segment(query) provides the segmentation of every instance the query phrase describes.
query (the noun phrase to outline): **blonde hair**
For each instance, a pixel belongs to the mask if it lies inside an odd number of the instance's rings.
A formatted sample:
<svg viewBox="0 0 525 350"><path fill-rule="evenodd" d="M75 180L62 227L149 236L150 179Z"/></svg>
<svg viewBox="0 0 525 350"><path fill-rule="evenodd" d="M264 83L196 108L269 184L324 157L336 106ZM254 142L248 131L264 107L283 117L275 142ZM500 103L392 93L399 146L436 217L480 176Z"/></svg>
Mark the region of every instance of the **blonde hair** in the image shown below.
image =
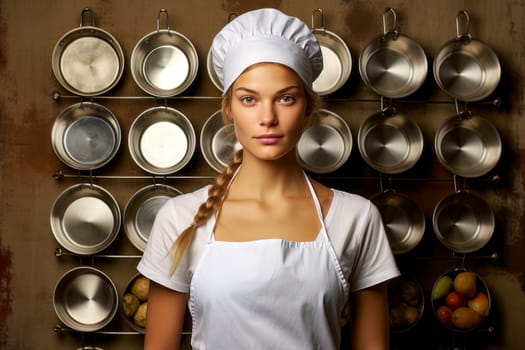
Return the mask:
<svg viewBox="0 0 525 350"><path fill-rule="evenodd" d="M206 223L210 217L216 213L219 208L226 193L228 186L231 181L234 174L242 162L242 149L236 152L230 164L217 177L214 184L209 188L207 200L201 204L197 212L194 217L192 224L181 233L172 245L170 252L172 264L170 275L174 273L180 264L184 255L189 248L196 234L197 229ZM305 87L305 92L307 105L305 117L309 117L315 113L320 107L321 103L321 98L312 89ZM231 95L231 87L223 96L221 108L223 123L232 123L230 110L232 94Z"/></svg>

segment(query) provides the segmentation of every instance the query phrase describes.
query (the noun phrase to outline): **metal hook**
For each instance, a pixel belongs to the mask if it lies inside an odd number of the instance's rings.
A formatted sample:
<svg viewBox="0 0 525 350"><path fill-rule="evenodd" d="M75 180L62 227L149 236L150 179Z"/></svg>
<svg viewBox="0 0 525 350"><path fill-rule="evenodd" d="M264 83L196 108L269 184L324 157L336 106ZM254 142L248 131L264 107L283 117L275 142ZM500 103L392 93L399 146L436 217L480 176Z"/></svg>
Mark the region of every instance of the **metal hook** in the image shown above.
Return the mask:
<svg viewBox="0 0 525 350"><path fill-rule="evenodd" d="M397 16L395 11L393 8L387 7L383 13L383 30L385 35L389 33L395 33L397 36L398 31L397 30ZM391 14L392 18L392 25L391 29L387 29L387 14Z"/></svg>
<svg viewBox="0 0 525 350"><path fill-rule="evenodd" d="M166 19L166 25L168 32L170 29L169 22L169 18L167 10L162 8L159 12L157 19L157 32L160 31L160 17L164 12Z"/></svg>
<svg viewBox="0 0 525 350"><path fill-rule="evenodd" d="M80 22L80 27L84 26L83 25L83 21L84 15L86 12L90 12L91 14L91 26L95 27L95 18L94 11L87 7L81 11Z"/></svg>
<svg viewBox="0 0 525 350"><path fill-rule="evenodd" d="M314 10L312 14L312 30L325 30L324 23L324 17L323 10L320 8L318 8ZM318 14L320 18L320 22L321 26L320 27L316 27L315 24L315 18L316 14Z"/></svg>
<svg viewBox="0 0 525 350"><path fill-rule="evenodd" d="M470 18L468 12L464 10L460 10L457 15L456 18L456 28L457 38L466 38L470 39L471 37L469 32L469 28ZM461 32L460 25L460 20L463 16L464 20L464 27L465 31Z"/></svg>

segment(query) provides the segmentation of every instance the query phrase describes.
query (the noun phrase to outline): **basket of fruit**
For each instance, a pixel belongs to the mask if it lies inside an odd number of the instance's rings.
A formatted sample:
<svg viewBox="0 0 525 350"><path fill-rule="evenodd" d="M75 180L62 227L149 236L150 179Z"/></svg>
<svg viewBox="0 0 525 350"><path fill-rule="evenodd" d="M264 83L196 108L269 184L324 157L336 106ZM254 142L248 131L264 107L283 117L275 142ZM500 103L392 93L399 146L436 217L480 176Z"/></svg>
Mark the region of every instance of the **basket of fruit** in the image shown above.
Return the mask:
<svg viewBox="0 0 525 350"><path fill-rule="evenodd" d="M424 294L422 289L418 282L408 275L403 274L398 278L388 283L388 299L390 323L390 330L394 333L398 333L407 331L413 328L422 317L424 310Z"/></svg>
<svg viewBox="0 0 525 350"><path fill-rule="evenodd" d="M463 332L474 330L480 326L485 320L489 314L491 305L491 299L488 287L477 273L461 268L449 271L438 277L433 286L432 291L432 306L434 314L439 323L446 328L451 330Z"/></svg>
<svg viewBox="0 0 525 350"><path fill-rule="evenodd" d="M147 302L149 292L150 280L140 274L136 274L129 282L122 298L121 309L129 326L137 332L144 333L146 324Z"/></svg>

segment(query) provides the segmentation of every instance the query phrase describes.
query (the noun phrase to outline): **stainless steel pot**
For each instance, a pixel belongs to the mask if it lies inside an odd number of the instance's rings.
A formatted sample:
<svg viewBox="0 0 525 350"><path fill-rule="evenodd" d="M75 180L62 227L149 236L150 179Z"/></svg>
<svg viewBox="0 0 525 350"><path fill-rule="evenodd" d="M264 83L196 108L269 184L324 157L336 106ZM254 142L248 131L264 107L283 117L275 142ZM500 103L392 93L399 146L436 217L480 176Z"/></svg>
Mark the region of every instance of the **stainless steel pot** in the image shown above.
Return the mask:
<svg viewBox="0 0 525 350"><path fill-rule="evenodd" d="M70 106L60 113L53 125L51 135L51 141L53 149L56 155L62 162L71 167L78 170L93 170L101 167L108 163L116 154L120 146L121 140L121 131L119 123L114 114L107 108L99 104L91 102L82 102Z"/></svg>
<svg viewBox="0 0 525 350"><path fill-rule="evenodd" d="M415 248L420 242L424 235L426 224L424 214L421 208L415 202L405 195L392 190L386 190L371 197L371 200L380 212L391 249L395 255L405 253Z"/></svg>
<svg viewBox="0 0 525 350"><path fill-rule="evenodd" d="M179 190L173 187L163 184L152 184L138 190L128 201L125 207L123 217L123 227L126 235L130 242L139 250L143 252L146 246L155 217L162 206L171 198L181 194Z"/></svg>
<svg viewBox="0 0 525 350"><path fill-rule="evenodd" d="M146 35L138 41L132 52L130 63L132 76L139 87L148 94L158 97L169 97L177 95L186 90L193 82L197 74L199 62L197 52L194 46L188 38L182 34L172 30L170 31L168 13L165 9L161 9L158 14L156 30ZM160 18L163 13L166 17L167 29L160 29Z"/></svg>
<svg viewBox="0 0 525 350"><path fill-rule="evenodd" d="M235 152L240 146L236 138L233 123L224 124L222 120L222 115L220 110L218 110L207 119L201 130L200 139L200 147L203 156L208 165L218 172L222 172L232 160Z"/></svg>
<svg viewBox="0 0 525 350"><path fill-rule="evenodd" d="M213 64L213 60L211 47L210 47L207 54L206 61L207 66L206 64L208 74L210 79L215 87L222 92L223 90L223 86L219 79L219 78L216 73ZM228 18L228 22L229 22L235 18L238 14L234 12L233 12L229 14Z"/></svg>
<svg viewBox="0 0 525 350"><path fill-rule="evenodd" d="M392 174L400 173L409 169L416 164L422 154L424 143L422 131L416 122L399 113L393 108L386 108L381 111L372 115L361 124L358 133L358 147L361 155L368 165L377 170L383 173Z"/></svg>
<svg viewBox="0 0 525 350"><path fill-rule="evenodd" d="M97 331L108 325L114 317L118 308L118 295L116 287L110 278L102 271L92 267L82 266L71 269L62 276L56 285L53 294L53 305L58 318L68 327L81 332L92 332Z"/></svg>
<svg viewBox="0 0 525 350"><path fill-rule="evenodd" d="M481 198L465 190L461 190L442 199L434 208L432 219L434 232L437 237L444 246L453 251L459 253L470 253L481 249L491 238L494 231L495 223L494 213L489 205Z"/></svg>
<svg viewBox="0 0 525 350"><path fill-rule="evenodd" d="M438 51L434 59L433 66L433 71L434 77L438 85L444 92L457 99L464 101L478 101L490 95L495 89L499 83L501 75L501 69L499 60L493 50L480 40L472 39L469 30L469 16L466 11L460 10L456 18L457 37L454 39L445 43ZM463 19L464 31L460 30L462 18Z"/></svg>
<svg viewBox="0 0 525 350"><path fill-rule="evenodd" d="M396 14L392 8L386 8L383 14L383 24L384 30L383 34L375 38L364 48L359 57L359 72L364 83L376 93L381 96L392 98L400 98L405 97L413 93L420 88L426 77L428 69L428 64L426 55L422 47L416 41L409 37L398 32ZM393 25L388 29L386 22L388 13L393 17Z"/></svg>
<svg viewBox="0 0 525 350"><path fill-rule="evenodd" d="M313 83L313 89L320 95L327 95L336 91L344 85L350 76L352 68L352 58L350 50L342 38L330 31L325 29L324 24L324 18L322 9L315 9L312 15L312 32L316 37L320 45L323 58L323 70ZM315 22L316 14L320 19L320 27L316 27Z"/></svg>
<svg viewBox="0 0 525 350"><path fill-rule="evenodd" d="M139 167L152 174L161 175L167 175L178 171L184 167L191 159L194 153L196 145L196 136L193 126L188 118L179 111L174 108L163 106L149 108L143 112L135 119L130 127L128 138L128 147L132 158Z"/></svg>
<svg viewBox="0 0 525 350"><path fill-rule="evenodd" d="M123 52L119 43L113 35L95 26L95 14L90 8L86 8L81 11L80 20L80 27L69 31L62 36L55 45L52 55L52 70L57 80L64 88L73 93L82 96L95 96L108 92L117 84L123 74L125 61ZM91 27L83 24L84 15L91 13Z"/></svg>
<svg viewBox="0 0 525 350"><path fill-rule="evenodd" d="M296 148L297 157L302 167L311 172L320 174L332 172L340 168L348 159L351 153L353 140L351 130L345 120L335 113L322 108L320 111L313 116L313 122L302 134Z"/></svg>
<svg viewBox="0 0 525 350"><path fill-rule="evenodd" d="M489 121L481 116L473 115L469 112L462 112L449 118L437 131L434 140L436 154L439 161L451 172L460 176L470 178L482 176L492 170L498 162L501 156L502 148L501 139L498 131L494 125Z"/></svg>
<svg viewBox="0 0 525 350"><path fill-rule="evenodd" d="M121 221L121 213L116 199L105 189L99 185L88 183L81 183L72 186L63 191L57 198L53 204L50 216L50 224L53 235L60 245L70 252L81 255L91 255L106 249L116 238L120 229Z"/></svg>

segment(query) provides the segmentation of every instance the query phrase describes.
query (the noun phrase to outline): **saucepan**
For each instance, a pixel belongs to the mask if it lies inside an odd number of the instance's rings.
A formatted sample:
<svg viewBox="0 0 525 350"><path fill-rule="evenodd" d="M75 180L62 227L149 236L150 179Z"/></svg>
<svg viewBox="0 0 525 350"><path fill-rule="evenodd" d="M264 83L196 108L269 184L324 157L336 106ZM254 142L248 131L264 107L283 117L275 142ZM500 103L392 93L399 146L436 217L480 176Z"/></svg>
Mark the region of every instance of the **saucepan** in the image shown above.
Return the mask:
<svg viewBox="0 0 525 350"><path fill-rule="evenodd" d="M422 131L415 121L398 112L394 107L383 108L380 112L374 114L365 120L361 125L358 132L358 147L362 157L371 167L383 173L392 174L400 173L409 169L416 164L422 154L424 142Z"/></svg>
<svg viewBox="0 0 525 350"><path fill-rule="evenodd" d="M158 14L156 30L146 35L138 41L132 52L130 63L132 76L139 87L148 94L158 97L170 97L180 94L184 91L193 83L198 71L198 57L196 49L192 43L187 37L180 33L170 29L168 13L165 9L161 9ZM160 28L160 16L165 14L167 28Z"/></svg>
<svg viewBox="0 0 525 350"><path fill-rule="evenodd" d="M85 266L81 266L72 269L65 273L59 280L55 287L53 294L53 304L57 317L67 326L74 330L82 332L92 332L100 330L110 323L116 314L118 307L118 295L116 287L108 275L96 268Z"/></svg>
<svg viewBox="0 0 525 350"><path fill-rule="evenodd" d="M166 106L156 106L148 109L144 111L135 119L130 127L128 138L128 144L130 155L137 165L144 170L152 174L159 175L167 175L178 171L188 164L194 153L196 145L196 136L193 126L188 118L181 112L173 108Z"/></svg>
<svg viewBox="0 0 525 350"><path fill-rule="evenodd" d="M120 146L121 140L121 131L119 123L114 114L107 108L102 105L92 102L81 102L68 107L56 118L52 128L51 137L52 146L56 155L62 162L71 167L78 170L93 170L101 167L109 162L116 154Z"/></svg>
<svg viewBox="0 0 525 350"><path fill-rule="evenodd" d="M52 70L57 80L64 88L73 93L82 96L95 96L108 92L117 84L123 74L125 61L122 49L116 38L108 32L95 26L95 14L90 8L86 8L81 11L80 20L80 27L69 31L62 36L55 45L52 55ZM84 25L84 18L86 14L91 14L91 25Z"/></svg>
<svg viewBox="0 0 525 350"><path fill-rule="evenodd" d="M375 38L365 46L359 57L359 72L364 83L376 93L381 96L392 98L400 98L408 96L418 90L424 82L428 69L428 64L425 52L419 43L413 39L399 32L397 28L397 19L396 12L391 8L386 8L383 14L383 34ZM387 16L391 14L393 25L389 28L387 25Z"/></svg>
<svg viewBox="0 0 525 350"><path fill-rule="evenodd" d="M438 85L444 92L457 99L464 101L478 101L490 95L495 89L499 83L501 75L501 69L499 59L492 49L483 42L472 38L469 32L469 16L466 11L460 10L456 17L456 24L457 34L456 38L445 43L438 51L434 59L433 66L433 71L434 77ZM464 27L462 31L460 22Z"/></svg>
<svg viewBox="0 0 525 350"><path fill-rule="evenodd" d="M210 79L215 87L222 92L223 90L223 86L219 79L219 78L216 73L213 64L213 60L211 46L208 51L206 60L207 66L207 71ZM229 22L237 16L237 13L233 12L229 14L228 21Z"/></svg>
<svg viewBox="0 0 525 350"><path fill-rule="evenodd" d="M324 17L322 9L315 9L312 15L312 32L316 37L320 45L324 63L323 70L313 83L313 89L320 95L327 95L336 91L344 85L350 76L352 68L352 58L351 53L347 45L342 38L333 32L324 28ZM318 28L315 24L315 17L319 16L320 25Z"/></svg>
<svg viewBox="0 0 525 350"><path fill-rule="evenodd" d="M222 118L222 114L220 110L218 110L207 119L201 130L200 139L200 145L201 151L205 160L211 168L218 172L222 172L228 165L232 161L235 150L239 148L239 144L236 138L233 123L224 124Z"/></svg>

